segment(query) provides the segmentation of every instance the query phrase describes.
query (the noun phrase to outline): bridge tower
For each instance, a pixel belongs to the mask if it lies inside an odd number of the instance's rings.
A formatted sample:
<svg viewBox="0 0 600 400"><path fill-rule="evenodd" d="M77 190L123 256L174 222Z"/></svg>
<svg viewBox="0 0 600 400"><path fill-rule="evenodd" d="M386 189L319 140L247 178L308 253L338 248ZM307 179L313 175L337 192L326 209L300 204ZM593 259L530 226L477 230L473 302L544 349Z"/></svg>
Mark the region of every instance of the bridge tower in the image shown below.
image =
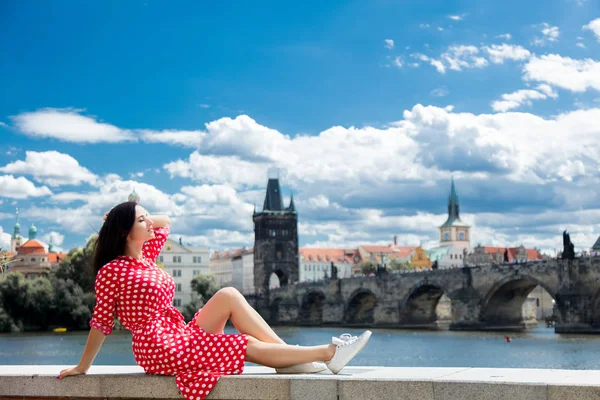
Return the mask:
<svg viewBox="0 0 600 400"><path fill-rule="evenodd" d="M254 211L253 217L255 237L254 252L254 282L256 293L260 295L268 295L271 275L275 273L279 279L281 287L298 282L299 278L298 238L297 223L297 214L292 196L288 207L284 207L279 181L279 174L277 170L270 170L263 210L259 212Z"/></svg>
<svg viewBox="0 0 600 400"><path fill-rule="evenodd" d="M454 182L454 178L452 178L450 194L448 200L448 217L445 223L439 227L440 233L440 246L450 246L460 248L470 248L470 226L461 221L459 214L459 201Z"/></svg>

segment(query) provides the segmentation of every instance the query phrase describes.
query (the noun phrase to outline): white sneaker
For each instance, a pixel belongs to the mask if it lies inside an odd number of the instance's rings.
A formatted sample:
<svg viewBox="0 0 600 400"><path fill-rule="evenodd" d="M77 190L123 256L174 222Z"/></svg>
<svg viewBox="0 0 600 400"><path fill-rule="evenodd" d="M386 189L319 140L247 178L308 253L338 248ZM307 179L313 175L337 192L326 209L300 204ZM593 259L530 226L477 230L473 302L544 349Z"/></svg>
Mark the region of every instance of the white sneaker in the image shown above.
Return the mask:
<svg viewBox="0 0 600 400"><path fill-rule="evenodd" d="M371 331L367 330L359 336L352 336L346 333L342 335L338 338L334 337L332 339L332 343L337 345L335 354L332 359L328 362L326 364L330 371L335 374L339 373L366 344L371 336Z"/></svg>
<svg viewBox="0 0 600 400"><path fill-rule="evenodd" d="M279 374L303 374L318 373L326 370L327 366L321 362L312 362L310 363L305 363L283 368L277 368L276 371Z"/></svg>

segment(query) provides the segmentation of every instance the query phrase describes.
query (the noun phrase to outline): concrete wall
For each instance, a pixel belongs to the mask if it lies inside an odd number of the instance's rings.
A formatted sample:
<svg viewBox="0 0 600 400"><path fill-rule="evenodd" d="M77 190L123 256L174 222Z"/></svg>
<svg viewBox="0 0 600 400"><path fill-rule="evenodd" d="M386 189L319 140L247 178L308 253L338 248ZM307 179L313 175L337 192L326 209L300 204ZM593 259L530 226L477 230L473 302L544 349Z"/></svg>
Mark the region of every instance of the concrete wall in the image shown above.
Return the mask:
<svg viewBox="0 0 600 400"><path fill-rule="evenodd" d="M285 400L493 400L501 399L522 400L575 400L596 399L600 397L600 371L551 370L533 369L421 368L346 367L338 376L327 373L308 375L277 375L273 369L263 367L247 367L243 375L222 377L207 400L240 400L244 399ZM140 367L109 366L93 366L86 376L69 377L63 380L56 380L57 373L67 366L0 366L0 399L147 399L180 400L184 398L179 394L173 376L147 376Z"/></svg>

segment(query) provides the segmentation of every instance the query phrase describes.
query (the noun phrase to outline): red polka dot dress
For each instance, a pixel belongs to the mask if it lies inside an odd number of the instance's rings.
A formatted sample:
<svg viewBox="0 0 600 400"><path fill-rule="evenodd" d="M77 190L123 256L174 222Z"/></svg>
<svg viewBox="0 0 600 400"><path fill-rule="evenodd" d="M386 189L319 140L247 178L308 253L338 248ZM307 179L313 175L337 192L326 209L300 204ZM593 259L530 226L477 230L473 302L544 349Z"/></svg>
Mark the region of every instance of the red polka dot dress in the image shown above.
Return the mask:
<svg viewBox="0 0 600 400"><path fill-rule="evenodd" d="M108 336L113 331L115 314L123 326L133 333L132 345L135 361L149 374L176 375L176 384L186 400L202 400L209 394L221 376L242 373L246 356L248 336L241 334L210 334L195 324L196 314L191 322L186 324L182 315L172 304L175 290L175 282L171 276L155 264L155 260L162 248L169 233L169 228L155 228L155 237L144 244L142 261L128 256L121 256L102 267L98 273L95 281L96 303L90 325Z"/></svg>

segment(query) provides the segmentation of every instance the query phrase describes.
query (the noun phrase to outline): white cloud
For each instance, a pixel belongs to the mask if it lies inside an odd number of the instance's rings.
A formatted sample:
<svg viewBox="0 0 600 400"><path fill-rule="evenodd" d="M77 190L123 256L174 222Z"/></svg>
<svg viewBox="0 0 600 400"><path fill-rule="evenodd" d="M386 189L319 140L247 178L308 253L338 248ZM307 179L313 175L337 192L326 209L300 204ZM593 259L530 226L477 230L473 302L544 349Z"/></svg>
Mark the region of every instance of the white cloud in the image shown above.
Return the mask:
<svg viewBox="0 0 600 400"><path fill-rule="evenodd" d="M207 109L211 107L210 104L199 104L197 105L201 108Z"/></svg>
<svg viewBox="0 0 600 400"><path fill-rule="evenodd" d="M133 172L129 174L130 178L140 178L144 176L144 172L140 171L141 172L137 172L133 173Z"/></svg>
<svg viewBox="0 0 600 400"><path fill-rule="evenodd" d="M142 141L149 143L163 143L173 145L178 145L188 147L199 147L201 146L206 135L206 133L201 131L184 131L174 130L154 131L141 129L143 130L138 130L139 136Z"/></svg>
<svg viewBox="0 0 600 400"><path fill-rule="evenodd" d="M0 122L0 127L7 127L7 124L1 121Z"/></svg>
<svg viewBox="0 0 600 400"><path fill-rule="evenodd" d="M60 253L64 250L60 247L63 244L65 236L64 235L60 233L55 231L52 231L42 236L41 239L43 242L48 243L52 242L55 251Z"/></svg>
<svg viewBox="0 0 600 400"><path fill-rule="evenodd" d="M490 61L496 64L500 64L504 62L504 60L523 60L529 58L531 54L528 50L521 46L505 44L500 45L484 46L483 50L488 53Z"/></svg>
<svg viewBox="0 0 600 400"><path fill-rule="evenodd" d="M464 19L462 15L449 15L448 18L455 21L462 21Z"/></svg>
<svg viewBox="0 0 600 400"><path fill-rule="evenodd" d="M494 37L506 40L511 40L512 36L511 34L507 33L504 34L500 34Z"/></svg>
<svg viewBox="0 0 600 400"><path fill-rule="evenodd" d="M597 18L593 20L588 24L583 26L583 30L591 30L600 42L600 18Z"/></svg>
<svg viewBox="0 0 600 400"><path fill-rule="evenodd" d="M541 31L542 35L541 37L535 37L532 43L537 46L543 46L550 42L557 42L560 34L560 29L556 26L552 26L545 22L542 23L542 27Z"/></svg>
<svg viewBox="0 0 600 400"><path fill-rule="evenodd" d="M448 90L447 90L443 88L436 88L430 92L431 95L435 97L443 97L448 95L449 94Z"/></svg>
<svg viewBox="0 0 600 400"><path fill-rule="evenodd" d="M0 168L0 172L11 174L16 174L31 175L37 181L53 187L64 185L78 185L85 182L94 185L96 182L97 177L86 168L81 166L78 161L69 155L55 151L38 152L32 151L27 151L25 161L19 160Z"/></svg>
<svg viewBox="0 0 600 400"><path fill-rule="evenodd" d="M538 87L538 90L528 89L524 89L508 94L504 94L501 96L501 100L493 101L492 106L493 110L499 112L505 112L517 108L523 104L530 105L532 100L536 100L545 99L549 97L556 98L557 95L550 86L543 84Z"/></svg>
<svg viewBox="0 0 600 400"><path fill-rule="evenodd" d="M394 41L395 40L389 39L385 39L384 42L384 47L388 49L394 49L395 46Z"/></svg>
<svg viewBox="0 0 600 400"><path fill-rule="evenodd" d="M69 109L59 109L47 108L32 112L27 112L11 117L16 127L25 134L35 137L52 138L64 141L82 143L92 143L107 142L114 143L135 140L135 137L131 132L106 123L98 122L95 118L81 114L81 110Z"/></svg>
<svg viewBox="0 0 600 400"><path fill-rule="evenodd" d="M51 195L53 193L45 186L37 187L30 181L23 177L16 178L11 175L0 176L0 196L16 199L25 199L31 197L39 197Z"/></svg>
<svg viewBox="0 0 600 400"><path fill-rule="evenodd" d="M5 251L10 251L11 247L11 236L8 232L4 232L3 228L4 227L0 226L0 249L1 249Z"/></svg>
<svg viewBox="0 0 600 400"><path fill-rule="evenodd" d="M176 177L188 178L197 181L212 183L228 182L236 187L249 185L252 186L263 185L265 175L268 165L249 161L242 160L237 156L224 156L220 157L212 155L203 155L196 151L192 153L187 161L179 160L165 164L164 169L169 173L171 178Z"/></svg>
<svg viewBox="0 0 600 400"><path fill-rule="evenodd" d="M430 28L430 24L426 24L422 23L418 25L420 26L419 27L422 29Z"/></svg>
<svg viewBox="0 0 600 400"><path fill-rule="evenodd" d="M578 47L582 48L586 48L585 44L581 42L577 42L576 45Z"/></svg>
<svg viewBox="0 0 600 400"><path fill-rule="evenodd" d="M479 50L477 47L468 45L459 45L455 46L450 46L447 51L441 54L439 59L432 58L420 53L411 54L411 56L421 61L429 63L439 72L443 74L447 71L447 69L458 71L471 68L482 68L488 65L488 61L479 55Z"/></svg>
<svg viewBox="0 0 600 400"><path fill-rule="evenodd" d="M444 28L438 26L437 29L439 31L444 31Z"/></svg>
<svg viewBox="0 0 600 400"><path fill-rule="evenodd" d="M600 63L591 59L579 60L561 56L556 54L548 54L550 55L534 56L527 62L524 68L524 79L546 83L555 86L575 92L582 92L591 89L600 90Z"/></svg>
<svg viewBox="0 0 600 400"><path fill-rule="evenodd" d="M400 56L396 56L393 61L392 63L395 67L399 68L402 68L403 64L402 60Z"/></svg>

